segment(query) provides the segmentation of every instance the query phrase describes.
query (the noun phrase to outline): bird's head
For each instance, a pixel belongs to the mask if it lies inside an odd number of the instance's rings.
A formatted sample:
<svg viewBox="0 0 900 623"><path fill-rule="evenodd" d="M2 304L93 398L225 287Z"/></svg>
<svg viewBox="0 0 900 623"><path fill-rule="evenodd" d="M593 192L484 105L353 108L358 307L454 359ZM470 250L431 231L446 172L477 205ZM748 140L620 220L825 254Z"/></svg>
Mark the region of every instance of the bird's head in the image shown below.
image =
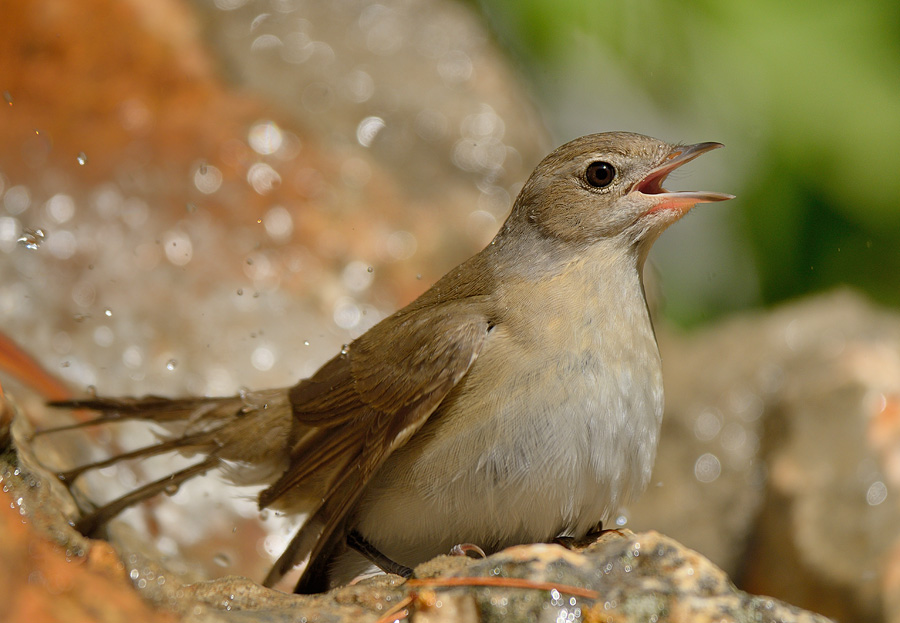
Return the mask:
<svg viewBox="0 0 900 623"><path fill-rule="evenodd" d="M665 228L679 219L697 203L721 201L733 198L730 194L702 191L668 191L661 186L670 172L707 151L721 147L720 143L709 142L692 145L675 145L642 135L622 131L584 136L557 148L539 164L519 194L510 217L510 225L536 228L543 235L578 244L591 244L603 239L615 238L646 251Z"/></svg>

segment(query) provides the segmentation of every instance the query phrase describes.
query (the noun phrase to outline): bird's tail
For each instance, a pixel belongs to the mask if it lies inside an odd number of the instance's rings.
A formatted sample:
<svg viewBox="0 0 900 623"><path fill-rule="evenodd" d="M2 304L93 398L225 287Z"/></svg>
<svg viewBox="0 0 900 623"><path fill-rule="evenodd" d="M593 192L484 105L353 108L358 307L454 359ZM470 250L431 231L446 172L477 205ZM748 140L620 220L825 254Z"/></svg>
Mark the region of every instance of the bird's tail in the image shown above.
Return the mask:
<svg viewBox="0 0 900 623"><path fill-rule="evenodd" d="M135 398L93 398L50 402L53 407L94 410L100 413L98 417L84 422L43 430L36 434L42 435L107 423L131 420L142 420L159 424L171 432L163 434L156 443L57 473L58 478L69 486L82 474L127 460L145 458L171 453L200 458L199 462L147 484L84 514L75 526L84 534L93 535L123 510L163 492L177 487L187 480L216 468L223 468L224 476L241 484L261 482L284 471L288 455L288 440L291 429L291 412L287 391L283 390L247 391L232 397L171 399L154 396ZM232 469L239 464L242 469Z"/></svg>

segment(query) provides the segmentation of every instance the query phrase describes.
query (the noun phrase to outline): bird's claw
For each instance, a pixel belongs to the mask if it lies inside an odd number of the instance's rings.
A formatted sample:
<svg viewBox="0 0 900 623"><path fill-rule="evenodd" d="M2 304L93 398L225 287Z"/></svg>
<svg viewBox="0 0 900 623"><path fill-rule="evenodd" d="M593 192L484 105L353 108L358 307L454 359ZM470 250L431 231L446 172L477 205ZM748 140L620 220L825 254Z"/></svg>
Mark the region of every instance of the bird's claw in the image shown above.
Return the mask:
<svg viewBox="0 0 900 623"><path fill-rule="evenodd" d="M484 558L487 556L483 549L477 545L469 543L464 543L453 546L450 551L450 555L457 556L467 556L471 554L475 557Z"/></svg>

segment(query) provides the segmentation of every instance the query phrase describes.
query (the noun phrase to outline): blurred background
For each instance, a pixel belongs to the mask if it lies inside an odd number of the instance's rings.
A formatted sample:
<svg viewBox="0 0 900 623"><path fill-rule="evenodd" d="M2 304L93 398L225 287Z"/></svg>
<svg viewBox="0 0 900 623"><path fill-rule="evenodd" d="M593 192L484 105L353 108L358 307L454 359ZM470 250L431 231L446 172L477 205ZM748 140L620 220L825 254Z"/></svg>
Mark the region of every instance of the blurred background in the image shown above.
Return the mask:
<svg viewBox="0 0 900 623"><path fill-rule="evenodd" d="M95 388L102 394L228 394L240 389L288 385L312 372L341 346L411 299L493 237L527 175L551 148L584 133L631 130L674 142L720 141L727 146L670 176L668 188L730 192L737 200L697 208L656 243L650 268L664 332L690 332L740 310L755 310L846 284L887 307L900 305L900 252L895 242L900 213L900 4L867 0L856 2L703 1L397 0L79 0L35 0L0 4L0 329L23 349L1 345L0 380L39 424L63 420L42 402ZM196 504L232 504L233 492L204 480L200 495L185 487L153 522L134 520L143 530L159 530L163 551L193 546L203 538L227 540L238 517L255 518L252 491L238 509L196 526ZM246 528L253 536L210 565L213 573L261 574L286 533ZM134 485L134 476L120 469L98 474L91 496L107 498ZM63 464L98 456L94 440L71 449ZM135 443L125 432L99 438L125 446Z"/></svg>
<svg viewBox="0 0 900 623"><path fill-rule="evenodd" d="M738 195L738 201L715 210L697 210L689 223L662 239L655 259L663 276L670 317L687 324L743 307L769 304L841 284L851 284L878 300L896 306L900 301L900 251L893 240L900 226L900 8L895 4L868 0L851 6L842 2L784 3L769 0L671 3L652 1L622 2L564 2L486 0L480 4L493 30L524 75L554 137L562 139L603 128L635 128L673 140L717 140L727 144L717 163L705 162L696 168L720 167L709 182Z"/></svg>

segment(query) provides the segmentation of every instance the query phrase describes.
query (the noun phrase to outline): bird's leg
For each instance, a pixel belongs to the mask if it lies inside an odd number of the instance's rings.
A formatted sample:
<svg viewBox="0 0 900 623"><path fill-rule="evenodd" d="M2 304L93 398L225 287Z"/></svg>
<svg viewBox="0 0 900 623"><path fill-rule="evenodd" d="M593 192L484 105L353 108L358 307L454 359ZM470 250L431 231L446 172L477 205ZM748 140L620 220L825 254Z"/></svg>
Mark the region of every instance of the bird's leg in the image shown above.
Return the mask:
<svg viewBox="0 0 900 623"><path fill-rule="evenodd" d="M347 545L385 572L398 575L405 578L411 577L413 570L392 560L383 554L363 537L359 532L353 530L348 533L346 540Z"/></svg>

